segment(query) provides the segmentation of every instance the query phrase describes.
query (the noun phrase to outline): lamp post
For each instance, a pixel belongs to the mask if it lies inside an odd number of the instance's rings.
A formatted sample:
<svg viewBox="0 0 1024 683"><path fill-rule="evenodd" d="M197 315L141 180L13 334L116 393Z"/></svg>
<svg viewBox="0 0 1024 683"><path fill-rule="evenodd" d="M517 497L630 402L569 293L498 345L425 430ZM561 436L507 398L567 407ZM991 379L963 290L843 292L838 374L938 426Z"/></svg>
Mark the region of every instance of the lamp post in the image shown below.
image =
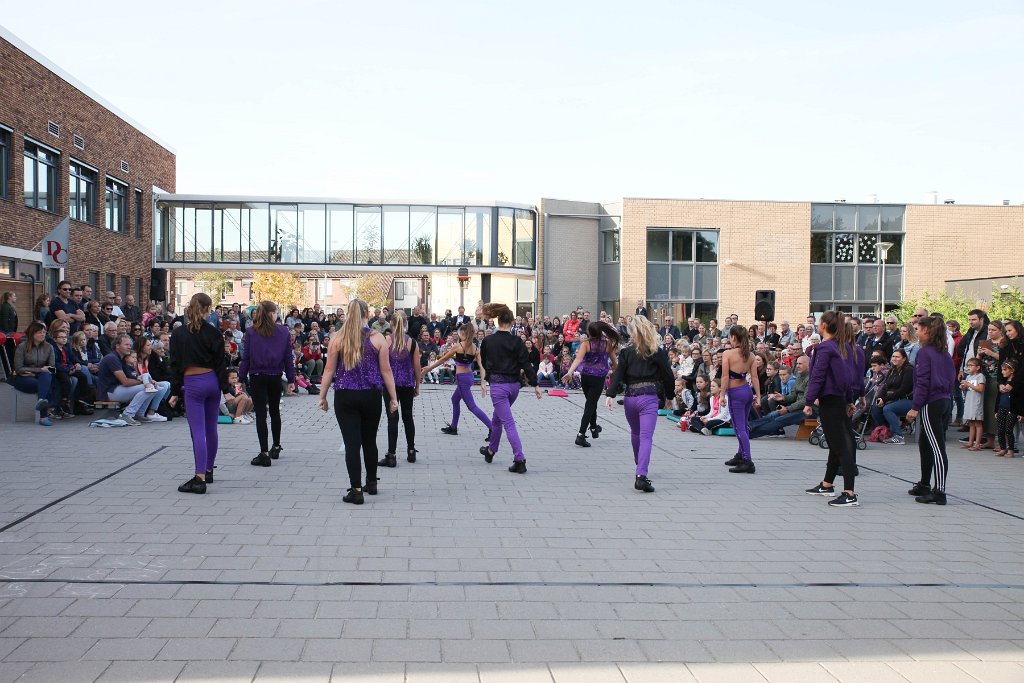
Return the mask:
<svg viewBox="0 0 1024 683"><path fill-rule="evenodd" d="M890 249L894 246L894 242L888 242L883 241L875 243L878 251L881 264L881 298L880 315L884 321L885 313L885 292L886 288L885 269L887 259L887 255Z"/></svg>
<svg viewBox="0 0 1024 683"><path fill-rule="evenodd" d="M465 291L469 284L470 277L468 268L460 267L457 272L457 278L460 290L460 307L464 306L464 297Z"/></svg>

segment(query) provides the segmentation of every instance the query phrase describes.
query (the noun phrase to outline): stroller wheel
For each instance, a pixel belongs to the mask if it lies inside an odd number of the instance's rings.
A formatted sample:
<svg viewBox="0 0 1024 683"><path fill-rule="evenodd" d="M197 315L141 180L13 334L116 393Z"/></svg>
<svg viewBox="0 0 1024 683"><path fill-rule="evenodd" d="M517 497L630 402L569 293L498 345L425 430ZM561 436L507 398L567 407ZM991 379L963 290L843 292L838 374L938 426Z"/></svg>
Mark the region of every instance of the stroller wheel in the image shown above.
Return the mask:
<svg viewBox="0 0 1024 683"><path fill-rule="evenodd" d="M866 450L867 446L867 442L862 438L857 439L857 449L860 450Z"/></svg>
<svg viewBox="0 0 1024 683"><path fill-rule="evenodd" d="M808 440L811 445L818 445L821 439L822 438L817 435L812 433L809 437Z"/></svg>
<svg viewBox="0 0 1024 683"><path fill-rule="evenodd" d="M829 447L827 439L823 436L822 436L818 444L821 449L826 449L826 451Z"/></svg>

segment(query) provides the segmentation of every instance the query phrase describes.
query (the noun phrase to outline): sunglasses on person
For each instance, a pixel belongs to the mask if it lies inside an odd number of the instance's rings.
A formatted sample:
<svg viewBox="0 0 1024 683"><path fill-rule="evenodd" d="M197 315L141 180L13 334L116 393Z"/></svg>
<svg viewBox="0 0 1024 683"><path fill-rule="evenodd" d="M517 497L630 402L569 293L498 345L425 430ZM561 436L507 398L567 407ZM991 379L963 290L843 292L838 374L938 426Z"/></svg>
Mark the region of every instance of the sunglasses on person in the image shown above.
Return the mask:
<svg viewBox="0 0 1024 683"><path fill-rule="evenodd" d="M69 287L63 287L59 288L59 291L71 291L71 288Z"/></svg>

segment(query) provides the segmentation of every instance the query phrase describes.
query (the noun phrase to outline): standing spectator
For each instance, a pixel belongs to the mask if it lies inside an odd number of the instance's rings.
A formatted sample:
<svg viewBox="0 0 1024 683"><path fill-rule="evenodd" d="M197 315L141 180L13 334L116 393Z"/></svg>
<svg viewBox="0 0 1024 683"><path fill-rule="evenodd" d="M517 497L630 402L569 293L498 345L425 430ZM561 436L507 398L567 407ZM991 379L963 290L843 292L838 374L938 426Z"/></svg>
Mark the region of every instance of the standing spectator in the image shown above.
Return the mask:
<svg viewBox="0 0 1024 683"><path fill-rule="evenodd" d="M885 333L884 324L881 318L876 318L871 323L871 333L868 337L863 348L864 356L868 359L876 353L880 353L886 358L891 357L893 346L893 342L889 336ZM867 361L866 361L863 369L866 374L867 368Z"/></svg>
<svg viewBox="0 0 1024 683"><path fill-rule="evenodd" d="M1015 445L1015 430L1018 420L1012 409L1011 398L1013 376L1017 368L1017 363L1011 359L1000 365L999 393L997 403L997 429L996 436L998 445L995 455L1010 458L1014 457Z"/></svg>
<svg viewBox="0 0 1024 683"><path fill-rule="evenodd" d="M141 317L142 315L140 307L136 305L135 299L134 295L128 294L125 299L125 304L121 308L123 316L133 323L142 323Z"/></svg>
<svg viewBox="0 0 1024 683"><path fill-rule="evenodd" d="M48 326L55 319L68 323L71 328L85 321L85 313L77 302L73 300L73 289L70 282L63 280L58 285L57 295L51 301L48 319L44 321ZM80 288L77 295L80 302L81 296Z"/></svg>
<svg viewBox="0 0 1024 683"><path fill-rule="evenodd" d="M39 414L38 423L43 426L52 426L49 414L51 409L57 411L59 404L59 394L54 377L55 368L53 347L46 341L47 332L45 326L40 321L33 321L26 328L24 338L16 348L13 367L14 373L12 377L8 378L8 382L17 390L24 393L35 393L38 398L34 408Z"/></svg>
<svg viewBox="0 0 1024 683"><path fill-rule="evenodd" d="M36 298L33 308L33 315L35 316L35 320L45 324L45 321L50 317L50 307L52 304L52 299L49 294L43 293Z"/></svg>
<svg viewBox="0 0 1024 683"><path fill-rule="evenodd" d="M986 378L982 371L982 364L979 358L974 357L967 361L963 377L959 384L960 389L965 393L964 406L964 421L968 423L969 429L968 442L960 447L979 452L984 436L984 401L983 396L985 392Z"/></svg>
<svg viewBox="0 0 1024 683"><path fill-rule="evenodd" d="M962 335L954 350L954 356L958 382L953 391L953 399L957 407L955 426L962 422L964 411L964 401L965 395L959 388L959 382L964 379L967 361L979 356L982 349L992 349L992 343L980 344L988 339L989 321L987 314L979 309L972 309L968 315L968 321L969 327L966 333ZM997 365L988 369L994 372L988 376L994 381L998 382L999 373Z"/></svg>
<svg viewBox="0 0 1024 683"><path fill-rule="evenodd" d="M466 315L464 306L458 306L458 315L454 319L454 323L453 327L457 329L467 322L470 322L470 318Z"/></svg>
<svg viewBox="0 0 1024 683"><path fill-rule="evenodd" d="M894 350L902 350L906 354L908 361L911 365L915 365L916 356L919 349L919 345L913 325L904 325L899 328L898 337L894 344Z"/></svg>
<svg viewBox="0 0 1024 683"><path fill-rule="evenodd" d="M663 318L663 324L658 332L659 336L663 338L667 335L671 336L673 340L681 338L681 334L679 328L673 324L673 319L671 315L665 315Z"/></svg>
<svg viewBox="0 0 1024 683"><path fill-rule="evenodd" d="M19 329L18 324L18 317L15 306L17 301L17 294L12 291L5 291L2 296L2 303L0 303L0 332L8 334L16 333Z"/></svg>
<svg viewBox="0 0 1024 683"><path fill-rule="evenodd" d="M637 299L637 306L635 310L634 315L647 317L648 319L650 318L647 307L645 306L642 299Z"/></svg>
<svg viewBox="0 0 1024 683"><path fill-rule="evenodd" d="M434 330L430 328L427 319L423 314L423 310L421 306L417 306L413 308L412 313L408 319L408 335L414 339L417 339L421 328L426 327L432 337L434 334Z"/></svg>
<svg viewBox="0 0 1024 683"><path fill-rule="evenodd" d="M569 318L563 323L563 334L567 343L575 342L581 323L575 310L569 313Z"/></svg>

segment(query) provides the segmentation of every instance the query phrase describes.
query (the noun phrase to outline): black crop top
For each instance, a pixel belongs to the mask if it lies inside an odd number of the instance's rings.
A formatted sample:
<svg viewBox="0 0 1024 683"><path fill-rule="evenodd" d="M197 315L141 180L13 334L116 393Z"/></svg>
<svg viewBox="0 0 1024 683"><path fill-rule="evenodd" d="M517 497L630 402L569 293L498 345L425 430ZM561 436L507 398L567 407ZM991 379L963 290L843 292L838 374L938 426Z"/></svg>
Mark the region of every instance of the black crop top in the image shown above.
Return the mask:
<svg viewBox="0 0 1024 683"><path fill-rule="evenodd" d="M518 337L504 331L498 331L486 337L483 341L480 348L480 361L488 376L496 374L519 377L521 371L525 373L528 383L532 386L537 386L537 377L530 362L528 353L524 342Z"/></svg>
<svg viewBox="0 0 1024 683"><path fill-rule="evenodd" d="M172 385L173 394L177 395L183 385L186 367L202 367L211 368L216 374L220 383L226 379L226 362L224 350L224 339L219 331L209 322L205 322L196 333L191 332L186 323L178 327L171 333L170 350Z"/></svg>
<svg viewBox="0 0 1024 683"><path fill-rule="evenodd" d="M475 355L463 353L456 352L454 355L454 361L458 363L467 364L472 364L476 359Z"/></svg>
<svg viewBox="0 0 1024 683"><path fill-rule="evenodd" d="M738 372L740 373L730 370L729 373L730 379L741 380L745 379L747 373Z"/></svg>

